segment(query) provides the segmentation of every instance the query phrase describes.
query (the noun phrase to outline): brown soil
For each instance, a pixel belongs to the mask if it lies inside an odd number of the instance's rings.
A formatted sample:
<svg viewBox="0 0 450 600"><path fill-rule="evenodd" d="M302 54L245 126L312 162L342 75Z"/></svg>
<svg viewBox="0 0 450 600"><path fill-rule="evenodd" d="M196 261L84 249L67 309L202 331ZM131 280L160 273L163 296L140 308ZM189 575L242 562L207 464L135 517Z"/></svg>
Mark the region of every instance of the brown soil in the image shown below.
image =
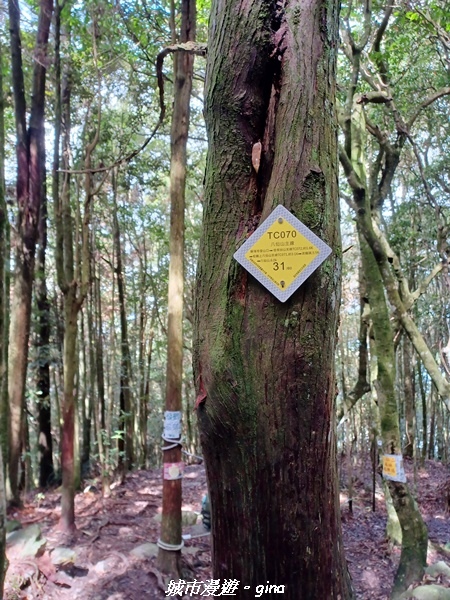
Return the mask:
<svg viewBox="0 0 450 600"><path fill-rule="evenodd" d="M78 494L76 498L77 532L69 539L58 531L60 495L56 491L30 495L22 509L10 512L9 517L19 520L23 526L38 522L47 541L45 553L40 558L25 560L9 552L10 565L6 577L5 600L27 599L32 600L159 600L166 597L167 583L156 567L156 559L140 559L130 554L131 549L147 542L157 542L160 523L154 518L161 510L161 486L160 469L129 474L124 484L114 487L110 498L103 498L96 491ZM379 483L376 488L376 511L372 512L372 496L370 466L363 468L360 464L353 467L354 488L351 513L348 498L348 474L344 464L341 470L341 510L347 561L358 600L388 600L400 550L389 545L385 537L386 513ZM439 560L450 560L450 551L444 547L450 541L449 505L450 499L450 484L449 469L438 462L427 461L424 469L414 471L412 462L405 463L409 482L414 482L420 507L429 529L431 544L428 558L430 563ZM203 536L185 542L183 553L183 578L187 581L205 581L211 578L210 559L210 536ZM183 484L183 509L200 512L202 495L206 492L205 469L197 464L186 468ZM62 568L55 568L51 561L51 551L58 546L68 546L76 552L76 561ZM205 533L201 526L183 528L184 533ZM196 594L188 594L184 598L206 598Z"/></svg>

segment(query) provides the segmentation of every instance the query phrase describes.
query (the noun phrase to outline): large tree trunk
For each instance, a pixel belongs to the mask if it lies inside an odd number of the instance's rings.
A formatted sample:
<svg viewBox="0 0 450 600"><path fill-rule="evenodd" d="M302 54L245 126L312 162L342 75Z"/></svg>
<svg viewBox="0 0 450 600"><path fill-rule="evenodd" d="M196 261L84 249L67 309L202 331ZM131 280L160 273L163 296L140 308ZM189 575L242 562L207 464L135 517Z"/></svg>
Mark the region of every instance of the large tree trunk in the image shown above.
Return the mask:
<svg viewBox="0 0 450 600"><path fill-rule="evenodd" d="M319 0L275 2L234 0L213 2L209 40L206 91L206 117L209 141L206 181L204 225L199 264L195 332L195 374L199 395L198 418L211 498L214 578L241 580L238 598L254 597L256 585L268 583L284 587L284 599L349 599L352 594L342 546L337 484L334 425L335 376L334 357L340 294L341 251L338 222L335 93L338 3ZM233 260L233 252L278 203L283 205L334 249L331 256L284 305L279 302ZM262 155L259 173L251 167L252 146L261 141Z"/></svg>
<svg viewBox="0 0 450 600"><path fill-rule="evenodd" d="M166 411L182 411L183 343L182 325L183 317L184 269L185 192L187 159L186 153L188 134L194 57L183 51L174 55L174 101L171 130L171 156L170 189L171 210L170 223L170 256L168 302L167 347L167 357L165 407ZM181 479L169 480L163 478L163 500L160 544L164 544L164 548L160 546L158 556L159 567L166 573L179 574L180 550L175 548L181 544ZM196 0L182 0L180 38L181 43L195 40L196 14ZM179 463L181 459L181 444L163 452L164 463Z"/></svg>
<svg viewBox="0 0 450 600"><path fill-rule="evenodd" d="M9 470L11 490L14 502L19 502L19 464L23 443L22 435L25 404L24 398L30 324L32 287L34 271L34 260L40 210L43 193L42 153L44 148L44 117L46 62L47 46L53 6L52 0L41 0L35 50L32 97L28 131L26 127L26 109L24 79L22 63L20 28L20 11L19 4L13 0L9 0L10 33L11 37L11 58L17 142L16 150L17 162L17 180L16 189L18 209L17 232L15 243L15 270L13 295L11 305L11 319L9 349L9 365L8 388L11 424L10 440Z"/></svg>

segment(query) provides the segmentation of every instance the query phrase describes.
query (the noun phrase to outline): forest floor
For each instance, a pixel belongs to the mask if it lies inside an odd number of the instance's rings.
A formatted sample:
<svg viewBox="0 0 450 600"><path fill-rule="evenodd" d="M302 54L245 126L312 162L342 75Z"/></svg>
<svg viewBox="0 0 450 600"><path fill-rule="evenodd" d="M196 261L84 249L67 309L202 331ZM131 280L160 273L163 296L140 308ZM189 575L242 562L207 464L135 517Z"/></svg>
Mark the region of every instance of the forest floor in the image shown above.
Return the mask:
<svg viewBox="0 0 450 600"><path fill-rule="evenodd" d="M46 542L38 557L24 558L23 546L17 541L8 545L7 552L10 563L6 577L5 600L157 600L165 598L166 583L156 566L157 541L159 532L158 514L161 510L161 488L160 469L130 473L123 484L114 486L110 498L103 498L95 487L76 495L77 532L68 540L58 529L60 494L56 491L30 494L21 509L12 511L8 518L19 521L24 528L38 525ZM389 545L385 536L386 512L378 474L375 498L375 513L372 509L371 466L358 464L353 467L354 490L351 513L347 490L342 484L348 480L348 469L341 463L341 508L346 556L358 600L387 600L399 558L399 549ZM427 461L423 469L414 469L412 462L406 462L405 468L409 482L413 482L422 514L428 526L430 541L428 560L430 564L442 559L450 564L450 469L434 461ZM202 582L211 578L210 536L206 534L199 517L197 525L184 527L182 532L203 535L186 541L182 552L184 580ZM200 512L202 496L207 492L204 468L198 464L186 467L183 483L183 509L191 518ZM189 591L184 598L206 598ZM60 558L70 549L70 557Z"/></svg>

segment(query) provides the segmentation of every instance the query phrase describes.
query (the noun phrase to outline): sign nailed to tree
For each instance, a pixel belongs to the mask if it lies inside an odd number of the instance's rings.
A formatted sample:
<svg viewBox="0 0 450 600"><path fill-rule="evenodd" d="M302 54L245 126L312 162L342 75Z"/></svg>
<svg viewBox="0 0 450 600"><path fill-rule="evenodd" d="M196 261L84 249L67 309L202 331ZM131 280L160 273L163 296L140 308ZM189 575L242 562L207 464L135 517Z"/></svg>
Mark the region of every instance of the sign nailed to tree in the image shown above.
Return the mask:
<svg viewBox="0 0 450 600"><path fill-rule="evenodd" d="M254 233L245 242L234 255L235 259L277 298L282 302L286 301L298 288L320 265L331 253L331 248L326 244L284 207L279 205Z"/></svg>
<svg viewBox="0 0 450 600"><path fill-rule="evenodd" d="M389 480L406 483L406 475L404 469L403 460L402 455L382 455L383 473L383 477Z"/></svg>

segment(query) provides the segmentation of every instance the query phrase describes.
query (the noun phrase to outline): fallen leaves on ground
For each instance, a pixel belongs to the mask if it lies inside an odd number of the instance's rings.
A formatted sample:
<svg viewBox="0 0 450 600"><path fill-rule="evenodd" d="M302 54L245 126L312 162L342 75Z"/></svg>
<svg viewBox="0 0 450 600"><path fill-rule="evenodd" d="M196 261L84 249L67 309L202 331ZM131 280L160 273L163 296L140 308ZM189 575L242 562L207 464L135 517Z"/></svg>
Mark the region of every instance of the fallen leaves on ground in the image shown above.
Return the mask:
<svg viewBox="0 0 450 600"><path fill-rule="evenodd" d="M129 473L122 485L115 486L109 498L87 491L76 495L77 530L70 540L58 531L60 493L55 491L29 495L22 509L12 511L8 517L24 524L38 523L46 542L45 548L39 557L25 560L11 552L6 581L5 600L160 600L166 597L167 580L157 568L155 556L146 556L146 548L154 549L159 535L160 524L157 518L161 511L161 470L156 469ZM401 550L389 544L385 537L386 513L378 474L375 492L375 512L372 511L373 494L370 461L353 465L352 513L348 496L348 471L344 460L341 464L341 510L346 556L357 600L388 600ZM422 514L428 526L430 539L428 563L450 562L450 525L449 520L450 470L439 462L427 461L421 470L410 461L404 461L409 484L417 497ZM211 579L210 537L204 536L186 541L183 556L183 571L198 582ZM186 468L183 484L183 509L200 513L202 496L207 492L204 466L192 465ZM65 545L75 552L75 560L67 564L54 564L51 553ZM450 586L449 579L441 574L427 574L421 584ZM187 527L183 532L191 532L192 528ZM193 595L185 598L203 598Z"/></svg>

